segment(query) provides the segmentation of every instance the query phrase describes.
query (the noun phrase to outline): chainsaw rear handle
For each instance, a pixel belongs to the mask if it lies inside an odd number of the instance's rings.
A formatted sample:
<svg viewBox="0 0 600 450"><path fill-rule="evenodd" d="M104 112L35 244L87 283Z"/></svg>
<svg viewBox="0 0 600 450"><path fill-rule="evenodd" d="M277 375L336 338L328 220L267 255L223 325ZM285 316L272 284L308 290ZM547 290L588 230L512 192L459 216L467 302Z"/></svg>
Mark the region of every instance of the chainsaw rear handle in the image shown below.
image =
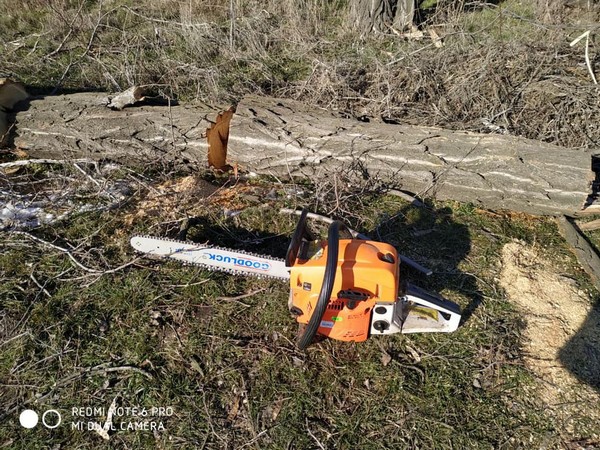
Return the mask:
<svg viewBox="0 0 600 450"><path fill-rule="evenodd" d="M298 341L298 347L302 350L309 346L317 333L331 297L334 285L338 262L339 248L339 239L340 229L347 229L346 225L339 221L333 221L328 230L328 237L327 244L328 248L324 276L317 303L309 321Z"/></svg>

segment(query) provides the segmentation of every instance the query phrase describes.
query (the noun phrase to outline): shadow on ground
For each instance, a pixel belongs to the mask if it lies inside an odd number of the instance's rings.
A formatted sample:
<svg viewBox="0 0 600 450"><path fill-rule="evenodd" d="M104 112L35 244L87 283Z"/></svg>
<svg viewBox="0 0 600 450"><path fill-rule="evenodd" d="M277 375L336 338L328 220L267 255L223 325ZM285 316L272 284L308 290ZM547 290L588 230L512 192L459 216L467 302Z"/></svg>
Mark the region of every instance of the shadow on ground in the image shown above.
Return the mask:
<svg viewBox="0 0 600 450"><path fill-rule="evenodd" d="M559 352L559 359L566 369L570 371L579 381L588 385L600 392L600 305L597 301L595 305L589 312L583 324L575 334Z"/></svg>
<svg viewBox="0 0 600 450"><path fill-rule="evenodd" d="M469 297L469 303L461 306L462 312L461 326L470 318L484 299L477 287L475 278L459 270L459 265L471 250L471 240L468 227L455 221L449 207L436 210L406 206L387 220L383 221L376 229L366 233L372 238L393 244L399 252L432 270L434 274L427 276L405 265L401 267L401 276L425 289L437 292L447 289L458 291Z"/></svg>

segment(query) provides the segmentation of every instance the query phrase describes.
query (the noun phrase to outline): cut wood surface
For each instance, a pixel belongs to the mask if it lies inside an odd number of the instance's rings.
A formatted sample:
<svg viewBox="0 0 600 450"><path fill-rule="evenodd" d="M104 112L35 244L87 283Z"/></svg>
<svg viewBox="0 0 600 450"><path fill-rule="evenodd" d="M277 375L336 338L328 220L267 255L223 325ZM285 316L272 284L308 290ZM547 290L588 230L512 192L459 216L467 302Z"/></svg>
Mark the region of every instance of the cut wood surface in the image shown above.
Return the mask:
<svg viewBox="0 0 600 450"><path fill-rule="evenodd" d="M297 101L247 95L241 100L231 121L227 162L240 164L241 168L264 174L310 177L318 182L319 177L329 177L343 166L356 168L361 176L378 176L394 188L411 192L422 198L430 197L468 202L489 209L507 209L537 214L578 215L590 192L592 151L564 148L514 136L453 131L437 128L358 121L333 112L307 106ZM131 106L117 112L106 107L106 96L98 93L78 93L30 100L29 108L16 114L15 145L26 150L31 157L54 158L109 158L125 163L175 162L191 169L206 167L208 147L204 133L217 116L217 110L207 105L149 106Z"/></svg>

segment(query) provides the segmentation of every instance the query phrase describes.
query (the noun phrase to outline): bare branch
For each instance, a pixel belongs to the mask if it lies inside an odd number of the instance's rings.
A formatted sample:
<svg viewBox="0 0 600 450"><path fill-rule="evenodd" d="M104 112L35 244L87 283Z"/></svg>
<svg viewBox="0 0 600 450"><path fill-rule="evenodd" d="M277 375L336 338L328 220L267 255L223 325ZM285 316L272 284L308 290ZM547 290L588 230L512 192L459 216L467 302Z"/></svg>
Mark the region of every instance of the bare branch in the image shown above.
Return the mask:
<svg viewBox="0 0 600 450"><path fill-rule="evenodd" d="M10 168L14 167L25 166L31 164L68 164L85 163L96 164L96 161L88 158L80 158L78 159L65 160L55 159L32 159L12 161L3 163L0 163L0 169Z"/></svg>
<svg viewBox="0 0 600 450"><path fill-rule="evenodd" d="M21 231L10 231L11 234L15 234L24 236L29 239L48 247L52 248L66 254L74 265L87 272L92 273L102 273L101 271L94 269L88 267L79 262L73 255L71 251L67 249L51 243L31 234L27 232Z"/></svg>
<svg viewBox="0 0 600 450"><path fill-rule="evenodd" d="M585 38L586 41L585 46L585 57L586 65L592 79L593 83L597 85L598 83L594 73L592 65L589 56L589 39L591 30L587 30L571 42L570 45L572 47Z"/></svg>

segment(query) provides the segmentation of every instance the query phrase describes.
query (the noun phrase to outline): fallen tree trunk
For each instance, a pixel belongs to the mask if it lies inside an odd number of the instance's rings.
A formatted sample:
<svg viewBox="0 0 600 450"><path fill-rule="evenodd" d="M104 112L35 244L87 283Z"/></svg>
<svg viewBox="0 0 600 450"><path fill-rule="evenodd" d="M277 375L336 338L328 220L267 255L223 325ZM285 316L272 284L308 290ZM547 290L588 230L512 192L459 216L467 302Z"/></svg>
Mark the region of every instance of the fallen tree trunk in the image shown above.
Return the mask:
<svg viewBox="0 0 600 450"><path fill-rule="evenodd" d="M357 168L363 177L378 177L394 187L415 193L419 196L470 202L488 209L507 209L537 214L579 215L591 192L593 151L563 148L541 142L512 136L451 131L437 128L362 122L319 109L307 107L299 102L248 95L239 103L231 121L228 141L229 161L255 172L280 176L327 177L344 166ZM32 100L27 110L16 113L15 144L24 149L33 157L54 158L108 158L127 163L179 163L193 170L206 167L208 145L204 135L217 111L205 105L161 106L137 106L118 111L108 109L100 94L80 93Z"/></svg>
<svg viewBox="0 0 600 450"><path fill-rule="evenodd" d="M109 103L107 96L97 93L77 93L32 99L14 115L15 127L14 145L36 158L79 158L110 159L126 164L150 164L175 163L195 169L206 166L206 155L208 147L205 137L205 132L218 112L215 108L203 104L189 105L144 105L115 110L108 107Z"/></svg>
<svg viewBox="0 0 600 450"><path fill-rule="evenodd" d="M593 152L581 149L569 149L524 138L494 134L481 134L418 126L369 123L339 117L329 112L307 107L293 101L248 97L239 104L230 126L229 151L231 157L258 172L280 175L299 175L318 179L334 172L343 164L356 164L369 176L378 176L397 187L415 193L419 196L470 202L488 209L507 209L537 214L581 215L584 204L589 201L595 174L592 170Z"/></svg>
<svg viewBox="0 0 600 450"><path fill-rule="evenodd" d="M600 290L600 258L592 245L588 242L583 234L565 217L559 217L557 221L559 229L564 238L571 246L574 253L582 268L587 272L596 288Z"/></svg>

